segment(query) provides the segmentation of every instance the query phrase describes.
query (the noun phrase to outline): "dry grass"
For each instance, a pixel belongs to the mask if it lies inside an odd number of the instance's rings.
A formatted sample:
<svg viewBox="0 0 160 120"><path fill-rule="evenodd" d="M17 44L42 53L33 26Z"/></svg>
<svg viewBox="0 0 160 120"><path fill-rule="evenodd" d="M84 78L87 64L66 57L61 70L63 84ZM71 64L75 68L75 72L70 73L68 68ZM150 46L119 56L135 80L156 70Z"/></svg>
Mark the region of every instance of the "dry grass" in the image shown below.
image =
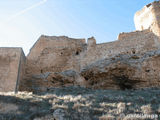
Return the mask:
<svg viewBox="0 0 160 120"><path fill-rule="evenodd" d="M127 119L127 115L132 114L148 114L146 115L155 114L160 114L160 88L150 88L142 90L128 90L124 91L112 90L94 90L81 87L65 87L63 88L54 88L47 93L35 94L30 93L26 92L19 92L18 94L10 93L0 93L0 120L31 120L52 120L56 119L73 120L99 120L97 119L104 120L114 120L122 118L126 120ZM134 119L139 119L137 118L131 118Z"/></svg>

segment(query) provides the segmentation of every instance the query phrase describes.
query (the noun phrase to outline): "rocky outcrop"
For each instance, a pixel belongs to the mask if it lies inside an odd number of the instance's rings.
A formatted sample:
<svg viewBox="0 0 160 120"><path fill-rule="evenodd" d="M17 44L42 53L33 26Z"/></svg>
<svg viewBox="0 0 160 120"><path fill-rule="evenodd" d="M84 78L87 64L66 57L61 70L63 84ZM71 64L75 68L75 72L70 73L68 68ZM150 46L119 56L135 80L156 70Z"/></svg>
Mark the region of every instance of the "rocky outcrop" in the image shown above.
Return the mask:
<svg viewBox="0 0 160 120"><path fill-rule="evenodd" d="M29 75L25 77L25 79L21 85L21 86L20 90L23 91L28 91L39 92L48 91L50 88L55 87L60 87L76 85L82 86L86 86L85 80L84 79L80 74L73 70L65 70L67 71L59 72L49 72L38 74L35 75L35 74L31 76Z"/></svg>
<svg viewBox="0 0 160 120"><path fill-rule="evenodd" d="M135 89L147 87L158 86L160 85L160 73L159 75L160 68L158 67L160 64L160 50L155 50L157 51L152 51L144 53L145 54L123 55L117 55L117 56L100 60L88 66L81 70L81 74L85 79L87 83L87 87L89 87L99 89Z"/></svg>
<svg viewBox="0 0 160 120"><path fill-rule="evenodd" d="M160 85L160 73L159 75L160 67L160 50L154 50L156 51L152 51L141 54L120 54L113 57L103 59L84 67L80 72L77 72L73 70L68 70L61 72L48 72L39 74L35 74L31 76L28 76L23 84L25 86L20 90L24 90L36 92L48 91L54 87L72 86L75 85L97 89L119 89L123 90L128 89L136 89L150 87L155 87Z"/></svg>

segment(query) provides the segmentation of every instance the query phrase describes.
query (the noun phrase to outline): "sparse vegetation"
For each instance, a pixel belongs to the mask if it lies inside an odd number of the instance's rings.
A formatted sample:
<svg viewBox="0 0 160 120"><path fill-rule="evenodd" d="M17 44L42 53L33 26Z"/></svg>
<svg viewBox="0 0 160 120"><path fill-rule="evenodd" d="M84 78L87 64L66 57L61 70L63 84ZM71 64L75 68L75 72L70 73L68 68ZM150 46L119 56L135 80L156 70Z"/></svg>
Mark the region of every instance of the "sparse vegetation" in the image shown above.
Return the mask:
<svg viewBox="0 0 160 120"><path fill-rule="evenodd" d="M138 90L127 90L123 91L119 90L97 90L89 89L82 87L74 86L70 86L72 87L54 88L50 89L49 93L44 93L34 94L26 92L19 92L18 94L10 93L0 93L0 120L57 120L61 119L66 120L99 120L97 119L104 120L116 120L120 118L127 119L127 114L160 114L160 88L149 88Z"/></svg>

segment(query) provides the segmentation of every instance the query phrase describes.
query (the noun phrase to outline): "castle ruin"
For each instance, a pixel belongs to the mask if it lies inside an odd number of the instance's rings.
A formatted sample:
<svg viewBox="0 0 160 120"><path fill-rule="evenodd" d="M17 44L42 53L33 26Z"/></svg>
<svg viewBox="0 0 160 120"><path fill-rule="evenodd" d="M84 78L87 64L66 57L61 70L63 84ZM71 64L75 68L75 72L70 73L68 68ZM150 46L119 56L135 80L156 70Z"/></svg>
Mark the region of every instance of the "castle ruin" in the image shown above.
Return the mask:
<svg viewBox="0 0 160 120"><path fill-rule="evenodd" d="M120 33L117 40L113 42L104 43L100 44L96 44L96 41L94 37L89 38L86 43L85 39L77 39L69 38L65 36L46 36L42 35L30 50L30 53L25 57L22 48L0 48L0 91L36 91L47 91L49 88L54 87L73 85L81 85L81 86L106 89L120 89L141 88L146 87L155 86L159 85L160 75L159 76L160 66L160 7L160 2L156 1L147 5L141 10L136 13L134 18L136 29L136 31L127 33Z"/></svg>

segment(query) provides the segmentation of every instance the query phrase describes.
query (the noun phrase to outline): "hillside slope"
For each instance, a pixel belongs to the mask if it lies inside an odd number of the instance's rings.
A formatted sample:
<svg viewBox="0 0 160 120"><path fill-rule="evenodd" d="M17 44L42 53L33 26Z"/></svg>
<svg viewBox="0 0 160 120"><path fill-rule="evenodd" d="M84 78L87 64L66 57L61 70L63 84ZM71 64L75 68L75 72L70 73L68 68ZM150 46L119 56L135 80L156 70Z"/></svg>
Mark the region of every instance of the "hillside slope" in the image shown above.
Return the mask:
<svg viewBox="0 0 160 120"><path fill-rule="evenodd" d="M71 86L73 87L53 88L47 93L35 94L24 92L19 92L18 94L10 93L0 93L0 120L58 120L99 120L97 119L104 120L108 120L106 119L112 120L116 120L121 118L126 120L132 117L127 117L131 114L141 115L152 115L153 118L158 119L156 115L160 114L160 88L149 88L138 90L127 90L123 91L117 90L94 90L76 86ZM143 116L139 118L135 117L135 120L139 119L143 120L141 118L148 119Z"/></svg>

